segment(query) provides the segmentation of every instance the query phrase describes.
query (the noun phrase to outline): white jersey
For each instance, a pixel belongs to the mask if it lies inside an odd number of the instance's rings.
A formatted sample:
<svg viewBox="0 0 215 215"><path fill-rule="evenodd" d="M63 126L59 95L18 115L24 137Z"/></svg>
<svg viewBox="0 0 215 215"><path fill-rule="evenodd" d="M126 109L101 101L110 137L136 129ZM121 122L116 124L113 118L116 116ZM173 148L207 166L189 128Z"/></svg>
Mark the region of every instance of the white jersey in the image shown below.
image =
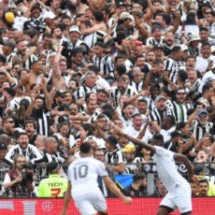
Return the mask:
<svg viewBox="0 0 215 215"><path fill-rule="evenodd" d="M103 177L108 176L108 174L103 163L91 157L81 157L73 162L69 167L68 172L68 180L71 181L72 186L72 190L71 193L73 197L74 198L80 195L87 194L94 192L99 189L97 180L99 176Z"/></svg>
<svg viewBox="0 0 215 215"><path fill-rule="evenodd" d="M174 160L174 153L163 148L155 145L156 151L154 158L155 156L155 161L157 166L157 170L159 177L164 184L166 188L169 192L177 185L179 185L183 183L188 183L185 178L184 179L178 171Z"/></svg>

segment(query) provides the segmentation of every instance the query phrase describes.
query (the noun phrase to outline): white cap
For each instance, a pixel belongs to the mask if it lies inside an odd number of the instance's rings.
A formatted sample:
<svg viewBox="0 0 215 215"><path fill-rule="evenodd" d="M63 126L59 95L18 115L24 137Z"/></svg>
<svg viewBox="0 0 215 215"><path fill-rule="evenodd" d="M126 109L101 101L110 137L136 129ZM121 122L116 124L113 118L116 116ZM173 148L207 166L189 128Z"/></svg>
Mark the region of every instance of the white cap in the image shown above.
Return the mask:
<svg viewBox="0 0 215 215"><path fill-rule="evenodd" d="M215 46L211 46L211 53L215 52Z"/></svg>
<svg viewBox="0 0 215 215"><path fill-rule="evenodd" d="M76 25L74 25L70 27L69 32L76 32L80 34L80 31L78 26Z"/></svg>
<svg viewBox="0 0 215 215"><path fill-rule="evenodd" d="M188 46L184 44L181 45L181 50L184 51L188 51Z"/></svg>

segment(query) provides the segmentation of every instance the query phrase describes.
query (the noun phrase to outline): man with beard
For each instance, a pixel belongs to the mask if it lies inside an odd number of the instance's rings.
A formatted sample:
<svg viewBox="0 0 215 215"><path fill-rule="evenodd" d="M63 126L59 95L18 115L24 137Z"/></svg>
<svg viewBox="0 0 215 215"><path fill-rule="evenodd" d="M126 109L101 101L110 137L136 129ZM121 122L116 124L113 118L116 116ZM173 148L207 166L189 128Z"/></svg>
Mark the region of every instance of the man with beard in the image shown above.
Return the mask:
<svg viewBox="0 0 215 215"><path fill-rule="evenodd" d="M165 32L164 39L164 52L165 56L169 56L175 44L174 43L174 34L171 32L167 32L166 34Z"/></svg>
<svg viewBox="0 0 215 215"><path fill-rule="evenodd" d="M195 69L201 73L203 75L209 70L211 69L215 61L215 55L214 57L211 53L211 46L208 42L204 42L203 44L202 42L201 51L201 56L197 56L196 62Z"/></svg>
<svg viewBox="0 0 215 215"><path fill-rule="evenodd" d="M28 170L25 170L24 167L26 164L26 159L24 155L17 155L14 160L14 168L8 171L5 176L3 183L3 187L5 191L9 191L10 190L13 197L32 197L31 195L33 191L34 187L33 182L33 172Z"/></svg>
<svg viewBox="0 0 215 215"><path fill-rule="evenodd" d="M142 130L143 128L143 119L141 114L137 113L133 115L132 118L132 125L125 128L124 131L126 133L127 133L132 136L137 137L138 137L138 136Z"/></svg>
<svg viewBox="0 0 215 215"><path fill-rule="evenodd" d="M167 102L168 107L170 108L177 123L182 122L187 122L188 120L188 110L193 108L192 105L186 102L186 92L184 87L181 87L176 90L176 92L175 99L171 101L169 99Z"/></svg>
<svg viewBox="0 0 215 215"><path fill-rule="evenodd" d="M36 124L34 119L32 118L33 119L29 119L25 120L24 125L25 132L27 133L29 139L29 143L34 145L34 142L37 136L36 132L37 126L37 124Z"/></svg>
<svg viewBox="0 0 215 215"><path fill-rule="evenodd" d="M177 74L179 70L186 70L185 63L185 62L181 60L183 55L183 54L182 50L180 46L174 46L171 52L171 56L164 62L164 69L163 78L164 82L168 84L171 90L175 90L176 88L176 80Z"/></svg>
<svg viewBox="0 0 215 215"><path fill-rule="evenodd" d="M43 65L42 61L38 58L35 58L33 62L32 63L31 72L27 74L23 77L21 77L21 78L16 88L16 89L19 93L23 94L23 86L25 90L26 95L27 94L30 95L30 89L33 84L38 84L36 85L42 84L45 80L44 76L42 75L43 69Z"/></svg>
<svg viewBox="0 0 215 215"><path fill-rule="evenodd" d="M125 95L129 97L130 99L137 94L137 93L136 89L132 86L128 85L129 84L127 78L125 76L127 75L124 75L120 76L117 80L117 86L113 86L111 89L110 96L113 100L114 102L114 107L117 107L119 104L119 100L123 94L124 95Z"/></svg>
<svg viewBox="0 0 215 215"><path fill-rule="evenodd" d="M45 102L43 97L39 96L38 95L35 99L33 94L31 97L32 101L27 110L25 115L27 116L25 117L30 117L30 116L36 120L37 122L37 133L46 136L48 136L49 132L49 119L52 102L51 100L51 96L46 97L47 99L47 101Z"/></svg>
<svg viewBox="0 0 215 215"><path fill-rule="evenodd" d="M144 197L148 196L147 190L146 189L147 183L145 174L141 173L137 173L133 175L133 183L122 192L124 192L126 196L135 197Z"/></svg>
<svg viewBox="0 0 215 215"><path fill-rule="evenodd" d="M26 133L22 132L23 133L19 133L19 135L17 139L17 145L16 145L9 150L4 159L4 162L9 165L13 165L14 161L14 158L18 155L23 155L26 159L27 163L34 165L39 163L42 162L43 158L43 157L37 148L29 143L29 141L28 137Z"/></svg>
<svg viewBox="0 0 215 215"><path fill-rule="evenodd" d="M210 133L210 131L213 127L213 123L209 121L209 118L207 110L203 109L199 109L201 110L195 112L192 116L190 120L190 124L192 127L193 133L197 141L204 140L205 142L207 141L203 139L207 133Z"/></svg>
<svg viewBox="0 0 215 215"><path fill-rule="evenodd" d="M207 194L209 189L209 184L208 180L203 178L204 179L200 179L199 182L199 197L206 197L209 195Z"/></svg>
<svg viewBox="0 0 215 215"><path fill-rule="evenodd" d="M167 106L166 103L166 98L164 96L160 95L156 97L155 102L155 108L152 109L150 113L150 120L152 123L156 123L157 125L161 126L161 124L163 120L164 117L169 114L170 116L171 112Z"/></svg>

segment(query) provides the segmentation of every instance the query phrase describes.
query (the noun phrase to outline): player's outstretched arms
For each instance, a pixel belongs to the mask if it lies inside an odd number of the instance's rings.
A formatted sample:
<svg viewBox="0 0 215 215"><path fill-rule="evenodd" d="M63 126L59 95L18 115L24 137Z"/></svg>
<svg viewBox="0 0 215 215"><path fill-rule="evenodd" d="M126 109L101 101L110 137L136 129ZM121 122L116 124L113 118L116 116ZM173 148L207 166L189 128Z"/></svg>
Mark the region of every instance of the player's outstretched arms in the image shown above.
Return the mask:
<svg viewBox="0 0 215 215"><path fill-rule="evenodd" d="M61 215L66 215L66 213L71 197L71 186L72 188L71 183L69 180L68 185L68 187L66 193L65 194L64 201L64 205L62 210Z"/></svg>
<svg viewBox="0 0 215 215"><path fill-rule="evenodd" d="M194 176L193 166L190 162L187 157L181 154L177 153L174 157L175 161L184 163L188 171L190 178L191 181L196 183L198 182L198 178L195 174Z"/></svg>
<svg viewBox="0 0 215 215"><path fill-rule="evenodd" d="M133 201L132 200L130 197L125 196L115 184L109 177L104 177L103 180L105 184L111 192L117 196L118 197L122 199L125 204L129 204Z"/></svg>
<svg viewBox="0 0 215 215"><path fill-rule="evenodd" d="M153 153L157 152L156 151L155 147L151 145L147 144L146 144L142 141L138 139L133 137L126 134L120 129L116 126L113 127L115 128L113 128L116 134L118 134L118 135L126 138L132 142L136 145L139 145L147 150L151 151Z"/></svg>

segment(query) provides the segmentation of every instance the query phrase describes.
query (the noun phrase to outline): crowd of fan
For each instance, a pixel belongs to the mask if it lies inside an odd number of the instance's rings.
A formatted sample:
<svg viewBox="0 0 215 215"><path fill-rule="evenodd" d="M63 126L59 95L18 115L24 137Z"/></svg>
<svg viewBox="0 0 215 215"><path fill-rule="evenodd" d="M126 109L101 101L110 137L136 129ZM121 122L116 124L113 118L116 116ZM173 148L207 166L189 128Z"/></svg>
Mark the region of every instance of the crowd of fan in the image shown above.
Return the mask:
<svg viewBox="0 0 215 215"><path fill-rule="evenodd" d="M211 162L207 169L214 175L215 145L214 139L215 128L215 0L142 0L126 1L118 0L114 1L96 0L51 0L15 1L1 0L0 5L0 112L1 116L0 155L0 161L1 169L12 166L17 155L24 155L28 164L36 166L54 161L60 164L68 164L74 159L79 157L79 145L86 141L91 142L95 150L95 157L106 163L107 168L115 173L133 173L137 167L131 163L145 163L153 160L150 153L135 146L126 139L118 136L114 133L113 124L132 136L137 137L150 144L150 140L154 134L159 133L163 135L166 149L186 155L192 162L201 163Z"/></svg>

